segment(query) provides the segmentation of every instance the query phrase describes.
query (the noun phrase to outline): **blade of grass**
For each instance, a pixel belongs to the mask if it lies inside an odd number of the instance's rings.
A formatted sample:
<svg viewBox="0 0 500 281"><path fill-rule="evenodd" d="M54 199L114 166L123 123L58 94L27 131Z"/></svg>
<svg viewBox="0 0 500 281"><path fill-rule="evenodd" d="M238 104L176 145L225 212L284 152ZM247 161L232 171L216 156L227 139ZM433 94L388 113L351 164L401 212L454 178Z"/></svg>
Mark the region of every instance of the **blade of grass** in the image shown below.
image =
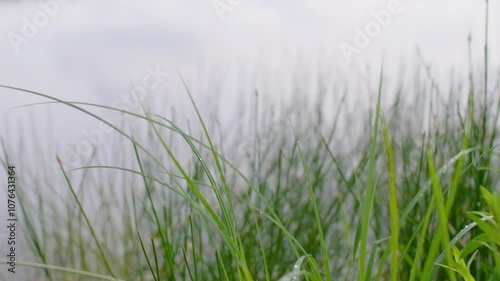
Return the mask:
<svg viewBox="0 0 500 281"><path fill-rule="evenodd" d="M376 187L374 184L375 170L375 160L377 151L376 151L378 131L380 112L380 104L382 89L383 66L381 70L379 81L378 95L376 108L376 112L372 136L371 138L370 155L369 165L367 173L368 177L366 185L366 190L365 199L362 205L362 211L360 221L360 236L361 244L359 249L358 264L358 280L363 281L365 276L365 267L368 237L369 224L373 207Z"/></svg>
<svg viewBox="0 0 500 281"><path fill-rule="evenodd" d="M325 237L322 223L317 204L317 200L314 191L307 165L299 142L297 139L297 144L305 174L308 183L310 195L310 200L312 204L315 217L318 228L320 242L322 254L323 264L323 268L326 280L328 281L332 280L330 269L329 265L328 252L326 248ZM295 138L297 138L294 131Z"/></svg>
<svg viewBox="0 0 500 281"><path fill-rule="evenodd" d="M391 255L391 281L398 281L398 261L399 239L398 210L396 176L392 145L391 142L386 122L383 114L381 114L382 127L388 162L389 174L389 186L390 200L389 204L390 214L390 221L391 237L390 241Z"/></svg>
<svg viewBox="0 0 500 281"><path fill-rule="evenodd" d="M155 281L158 281L158 275L156 275L154 270L152 266L149 258L144 245L143 242L142 238L139 231L137 231L138 238L143 252L145 258L151 273Z"/></svg>
<svg viewBox="0 0 500 281"><path fill-rule="evenodd" d="M427 155L429 171L432 181L432 187L434 200L438 214L438 218L437 237L441 241L442 247L446 249L450 242L449 234L448 229L448 216L442 191L441 185L437 176L432 157L430 150L427 150ZM446 252L446 258L447 264L452 264L453 258L450 248ZM451 281L456 281L456 276L454 271L448 268L446 271Z"/></svg>
<svg viewBox="0 0 500 281"><path fill-rule="evenodd" d="M101 280L114 281L125 281L125 280L94 273L65 267L57 266L53 265L36 263L23 261L16 261L16 265L19 266L38 268L46 270L57 271L76 275L83 276ZM0 263L4 264L9 261L4 260L0 260Z"/></svg>
<svg viewBox="0 0 500 281"><path fill-rule="evenodd" d="M161 222L159 217L151 194L151 190L148 182L145 176L142 177L143 181L147 194L149 200L151 205L151 209L158 229L165 255L167 259L167 263L172 273L171 278L174 280L176 280L175 274L174 257L173 251L166 234L162 230ZM142 162L135 141L133 141L133 146L136 159L139 166L140 172L143 175L145 174Z"/></svg>
<svg viewBox="0 0 500 281"><path fill-rule="evenodd" d="M83 216L90 231L96 245L106 268L110 274L114 277L116 277L107 259L99 241L90 221L87 216L85 211L75 191L74 190L70 180L69 179L63 167L63 163L57 154L56 158L59 164L61 170L73 196L79 208L79 209Z"/></svg>

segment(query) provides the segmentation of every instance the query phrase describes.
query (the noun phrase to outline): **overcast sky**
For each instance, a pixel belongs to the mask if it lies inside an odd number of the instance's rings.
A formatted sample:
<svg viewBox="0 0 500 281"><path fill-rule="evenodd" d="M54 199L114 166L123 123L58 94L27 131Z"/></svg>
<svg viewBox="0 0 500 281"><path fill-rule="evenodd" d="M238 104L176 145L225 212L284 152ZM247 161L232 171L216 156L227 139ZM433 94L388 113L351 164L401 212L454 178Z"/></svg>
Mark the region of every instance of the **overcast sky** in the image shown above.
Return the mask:
<svg viewBox="0 0 500 281"><path fill-rule="evenodd" d="M474 57L479 64L482 53L482 45L484 41L485 1L471 0L368 1L364 0L339 1L325 0L289 1L235 0L166 0L120 1L44 0L40 1L0 1L0 84L24 87L71 100L92 101L109 105L130 88L131 83L139 83L149 67L157 66L176 75L177 68L190 79L208 79L204 71L211 71L209 66L218 65L220 69L255 69L256 62L263 68L273 66L287 72L299 52L306 61L322 60L339 67L354 68L367 62L378 67L384 52L387 65L415 64L415 46L419 46L428 63L438 69L447 69L452 66L467 67L467 35L472 33ZM12 91L0 90L3 102L0 106L0 120L3 125L7 116L26 115L24 109L12 111L7 108L36 100ZM494 28L500 24L499 1L491 1L490 16L490 59L493 65L499 64L498 48L500 33ZM63 111L65 118L56 118L60 124L68 125L82 114ZM377 20L376 15L387 15L387 11L391 17L378 22L379 28L372 26L372 35L359 35L359 30L366 34L366 29ZM164 90L170 87L180 88L179 79L172 78L156 90ZM358 36L367 36L369 43L365 46L355 45ZM358 50L347 58L342 48L348 45ZM209 95L200 88L196 95ZM233 94L233 101L239 98Z"/></svg>

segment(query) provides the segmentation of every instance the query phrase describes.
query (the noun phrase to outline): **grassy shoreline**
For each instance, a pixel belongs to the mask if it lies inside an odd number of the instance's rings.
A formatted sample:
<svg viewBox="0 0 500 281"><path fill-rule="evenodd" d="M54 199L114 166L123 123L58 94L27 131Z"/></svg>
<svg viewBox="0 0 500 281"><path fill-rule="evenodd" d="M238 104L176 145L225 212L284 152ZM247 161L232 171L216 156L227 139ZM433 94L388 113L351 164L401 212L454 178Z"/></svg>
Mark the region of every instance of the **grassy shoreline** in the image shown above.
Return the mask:
<svg viewBox="0 0 500 281"><path fill-rule="evenodd" d="M64 173L68 190L62 203L55 204L41 191L33 202L27 195L48 184L34 178L19 188L27 240L41 268L46 280L90 280L75 269L128 280L264 280L293 280L292 275L310 280L455 280L460 275L485 281L498 275L498 241L492 230L498 230L496 197L480 190L483 186L493 192L498 182L498 159L494 153L498 138L496 134L499 109L496 86L484 102L476 89L479 82L470 80L468 104L451 98L446 105L428 104L440 98L426 99L424 94L410 107L398 102L405 98L400 90L391 106L382 108L380 100L367 115L355 113L365 132L358 136L336 131L338 119L329 124L317 116L327 115L319 102L314 113L297 107L287 128L275 127L269 141L260 143L258 134L265 134L270 120L255 119L257 135L243 162L241 170L230 161L232 149L213 141L201 114L198 119L204 132L196 137L162 116L124 112L142 120L148 129L145 137L111 124L134 152L122 166L105 166L105 160L96 155L89 164ZM89 115L98 105L71 103L45 96ZM426 118L420 113L427 106L440 113L428 119L429 124L424 135L419 129ZM190 153L172 150L173 134L184 141ZM353 146L354 153L338 146L337 140L347 138ZM302 271L293 271L293 264L302 257ZM431 94L437 95L431 78L426 83ZM384 99L382 73L378 94ZM2 155L4 166L15 155ZM80 173L81 179L73 183L71 176ZM466 256L456 256L461 250ZM104 122L97 114L92 116Z"/></svg>

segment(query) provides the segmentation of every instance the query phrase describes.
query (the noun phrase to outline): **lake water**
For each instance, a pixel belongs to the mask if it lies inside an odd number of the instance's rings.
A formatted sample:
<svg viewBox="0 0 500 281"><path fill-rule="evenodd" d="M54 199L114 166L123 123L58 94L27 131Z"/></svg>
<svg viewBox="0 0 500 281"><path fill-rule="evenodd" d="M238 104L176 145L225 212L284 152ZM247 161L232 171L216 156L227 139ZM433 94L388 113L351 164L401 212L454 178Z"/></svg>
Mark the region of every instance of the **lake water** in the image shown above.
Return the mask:
<svg viewBox="0 0 500 281"><path fill-rule="evenodd" d="M150 1L133 3L89 1L0 1L0 32L5 40L0 40L1 58L0 70L1 84L22 87L74 101L89 101L107 105L117 105L122 96L129 96L132 83L140 83L148 73L148 68L156 68L169 73L171 77L162 80L154 90L155 100L166 99L161 103L175 106L178 115L185 111L187 99L177 72L178 69L188 82L196 99L202 103L217 93L225 105L234 105L237 101L259 89L266 99L280 103L286 99L295 77L313 77L319 69L327 73L343 73L335 79L347 80L355 77L375 84L383 55L386 76L397 79L401 64L410 69L422 63L415 50L418 45L426 61L433 69L433 75L447 80L450 69L468 69L467 37L471 32L474 61L480 66L484 37L484 3L480 1L348 1L289 1L285 4L269 3L265 1L232 1L230 7L223 1ZM74 142L81 138L82 129L95 127L91 120L74 111L58 107L51 112L54 123L54 136L63 142ZM31 96L2 89L1 117L2 123L26 117L28 112L39 114L48 110L44 107L7 110L13 106L42 101ZM490 32L490 61L497 66L500 58L494 51L499 42L499 32ZM491 4L490 27L498 26L498 4L494 0ZM372 66L371 74L366 76L364 69L367 64Z"/></svg>
<svg viewBox="0 0 500 281"><path fill-rule="evenodd" d="M133 3L89 1L0 1L0 32L5 40L0 40L1 58L0 70L1 84L26 88L69 100L93 102L106 105L121 105L132 96L132 84L141 84L152 67L171 76L160 81L149 96L157 106L175 108L180 120L184 120L190 107L177 70L187 80L194 96L202 106L217 103L226 108L236 108L235 104L240 100L248 100L257 88L266 102L280 104L290 99L289 95L297 76L303 78L306 89L314 90L314 76L321 71L332 80L364 80L375 85L383 55L386 76L397 80L402 65L410 70L423 64L416 50L417 45L438 80L447 81L450 69L466 72L468 68L467 36L471 33L475 69L480 67L484 37L484 3L476 1L348 1L290 1L281 5L264 1L232 1L230 7L223 1L185 1L179 2L150 1ZM78 142L82 137L82 130L96 128L94 121L73 110L57 107L51 109L53 129L52 135L63 144ZM12 107L45 100L1 88L0 123L27 118L29 111L35 116L47 115L47 105L7 111ZM490 63L497 66L500 58L495 51L500 39L499 32L490 32ZM494 0L491 4L490 27L498 26L498 4ZM365 92L352 97L353 102L369 94ZM372 67L370 74L365 73L365 64ZM215 103L212 98L215 92L219 97ZM226 117L238 111L227 111Z"/></svg>

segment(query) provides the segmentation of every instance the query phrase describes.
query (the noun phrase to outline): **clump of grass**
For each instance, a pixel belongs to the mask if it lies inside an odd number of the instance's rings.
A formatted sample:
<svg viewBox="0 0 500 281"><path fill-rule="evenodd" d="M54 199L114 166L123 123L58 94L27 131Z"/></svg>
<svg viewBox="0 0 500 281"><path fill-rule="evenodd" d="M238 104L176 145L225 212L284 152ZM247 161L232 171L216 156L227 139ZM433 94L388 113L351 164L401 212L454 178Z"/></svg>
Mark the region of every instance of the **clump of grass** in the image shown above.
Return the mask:
<svg viewBox="0 0 500 281"><path fill-rule="evenodd" d="M336 124L320 127L290 120L290 130L281 132L275 141L254 152L258 155L249 155L248 161L259 159L259 173L255 173L255 165L248 165L248 170L240 169L212 141L208 128L204 126L201 137L195 137L168 119L145 111L141 114L97 105L71 103L47 96L54 101L73 107L102 121L107 122L84 107L99 107L140 118L150 129L147 138L133 136L117 126L110 124L128 143L135 157L125 160L123 166L87 165L75 170L63 170L74 201L67 199L67 206L59 210L40 193L34 202L27 194L28 190L20 189L28 237L39 262L46 265L46 279L60 279L51 264L57 263L66 268L76 268L104 275L143 280L198 280L206 278L232 280L278 279L282 276L312 280L329 280L340 273L345 280L418 279L428 280L433 278L454 280L456 271L463 276L492 276L484 261L495 258L497 251L477 251L465 266L456 249L448 245L461 246L461 242L455 239L461 229L470 222L462 213L480 208L474 196L476 184L492 184L498 179L491 173L479 177L477 173L494 170L493 146L481 146L483 135L473 133L484 126L477 114L475 98L470 90L465 118L443 118L431 126L436 130L420 137L412 130L402 131L402 127L415 127L411 119L399 122L400 104L385 110L379 99L373 120L367 115L365 126L372 137L358 136L355 152L347 152L335 147L336 133L327 129L335 128ZM71 175L80 172L86 173L81 182L90 182L99 190L105 190L94 177L104 176L103 170L113 171L118 176L123 200L115 206L106 197L92 203L103 206L98 218L88 214L83 201L85 193L78 193L73 186ZM174 134L187 144L193 158L187 166L180 163L186 155L177 154L170 143ZM52 242L43 237L53 235L45 226L41 232L37 220L49 221L65 230L66 235L58 234ZM118 225L110 227L104 217L115 218L117 209L123 214ZM300 273L290 268L299 258L305 260ZM459 237L485 237L471 230ZM308 112L300 112L301 120L314 120ZM71 259L63 260L57 257L65 251ZM72 207L75 201L80 207L76 213ZM494 134L485 130L484 134L494 139ZM80 273L69 270L61 276ZM383 99L383 90L379 88L378 95ZM383 134L383 141L378 141L378 133ZM36 207L42 210L34 216ZM104 234L111 229L113 236ZM357 159L353 166L349 159Z"/></svg>

